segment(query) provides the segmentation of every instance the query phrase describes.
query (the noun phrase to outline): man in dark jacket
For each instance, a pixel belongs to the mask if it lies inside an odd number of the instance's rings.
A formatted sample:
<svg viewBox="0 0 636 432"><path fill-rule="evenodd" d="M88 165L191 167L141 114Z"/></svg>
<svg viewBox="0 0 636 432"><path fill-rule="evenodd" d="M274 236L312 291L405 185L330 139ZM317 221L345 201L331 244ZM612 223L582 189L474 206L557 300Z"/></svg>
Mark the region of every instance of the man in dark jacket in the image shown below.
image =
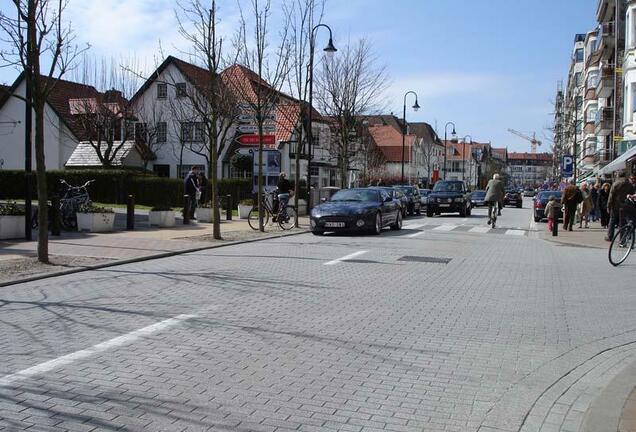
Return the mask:
<svg viewBox="0 0 636 432"><path fill-rule="evenodd" d="M610 217L607 234L606 241L610 241L613 239L616 226L622 223L620 219L620 210L627 198L627 196L635 193L635 188L630 181L627 180L625 172L620 172L617 179L613 184L610 191L608 202L608 210L610 213Z"/></svg>
<svg viewBox="0 0 636 432"><path fill-rule="evenodd" d="M197 192L199 191L198 178L198 167L193 165L190 171L189 171L184 180L184 193L189 196L189 206L188 210L190 219L194 219L194 215L197 204Z"/></svg>
<svg viewBox="0 0 636 432"><path fill-rule="evenodd" d="M484 201L488 203L488 226L492 223L494 216L493 212L500 212L499 206L499 202L502 202L505 194L505 189L503 183L500 179L499 174L494 174L493 179L488 182L486 189L486 193Z"/></svg>
<svg viewBox="0 0 636 432"><path fill-rule="evenodd" d="M564 214L564 220L563 229L566 230L573 231L573 226L575 222L576 208L580 201L579 196L580 192L576 186L576 182L572 179L563 191L561 203L565 209Z"/></svg>

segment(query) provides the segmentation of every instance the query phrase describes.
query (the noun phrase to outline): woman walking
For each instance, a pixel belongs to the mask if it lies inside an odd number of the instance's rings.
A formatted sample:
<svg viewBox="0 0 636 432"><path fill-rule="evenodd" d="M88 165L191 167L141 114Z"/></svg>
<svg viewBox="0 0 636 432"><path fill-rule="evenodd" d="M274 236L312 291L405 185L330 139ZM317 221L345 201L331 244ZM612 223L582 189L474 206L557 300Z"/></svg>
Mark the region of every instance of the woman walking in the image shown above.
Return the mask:
<svg viewBox="0 0 636 432"><path fill-rule="evenodd" d="M601 224L602 228L607 228L609 222L608 201L609 197L610 187L609 183L604 183L601 187L599 191L597 205L600 215Z"/></svg>
<svg viewBox="0 0 636 432"><path fill-rule="evenodd" d="M583 182L580 189L583 199L579 205L580 215L579 228L583 228L583 222L585 222L585 228L589 228L589 221L590 213L593 207L593 204L591 192L588 186L587 182Z"/></svg>

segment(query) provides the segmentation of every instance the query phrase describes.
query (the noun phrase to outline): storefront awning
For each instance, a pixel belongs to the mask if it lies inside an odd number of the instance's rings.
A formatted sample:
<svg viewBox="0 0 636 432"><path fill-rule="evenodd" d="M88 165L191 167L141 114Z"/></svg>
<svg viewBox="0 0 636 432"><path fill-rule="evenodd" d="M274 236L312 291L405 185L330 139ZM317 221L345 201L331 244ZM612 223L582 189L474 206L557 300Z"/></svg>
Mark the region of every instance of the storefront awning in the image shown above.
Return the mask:
<svg viewBox="0 0 636 432"><path fill-rule="evenodd" d="M636 157L636 146L627 151L610 163L604 167L599 171L599 175L613 174L613 172L626 169L626 162L632 158Z"/></svg>

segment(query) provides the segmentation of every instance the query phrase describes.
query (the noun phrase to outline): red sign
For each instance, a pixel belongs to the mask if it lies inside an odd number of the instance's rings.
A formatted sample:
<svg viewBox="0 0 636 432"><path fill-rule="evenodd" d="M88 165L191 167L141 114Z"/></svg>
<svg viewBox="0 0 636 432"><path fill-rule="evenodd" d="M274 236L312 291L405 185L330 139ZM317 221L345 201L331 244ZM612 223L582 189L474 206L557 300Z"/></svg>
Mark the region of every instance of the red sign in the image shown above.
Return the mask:
<svg viewBox="0 0 636 432"><path fill-rule="evenodd" d="M438 181L440 176L439 175L439 169L438 171L437 169L433 171L432 182L433 183L437 182Z"/></svg>
<svg viewBox="0 0 636 432"><path fill-rule="evenodd" d="M259 145L259 135L253 134L245 134L238 137L237 140L240 143L246 145ZM274 145L276 142L275 135L262 135L262 141L264 145Z"/></svg>

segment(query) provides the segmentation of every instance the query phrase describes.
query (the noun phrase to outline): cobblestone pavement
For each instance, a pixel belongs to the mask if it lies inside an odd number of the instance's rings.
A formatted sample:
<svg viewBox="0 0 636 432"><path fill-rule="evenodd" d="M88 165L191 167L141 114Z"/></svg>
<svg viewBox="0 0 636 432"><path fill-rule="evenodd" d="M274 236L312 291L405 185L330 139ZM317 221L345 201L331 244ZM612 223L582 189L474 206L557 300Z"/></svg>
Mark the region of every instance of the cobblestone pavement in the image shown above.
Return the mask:
<svg viewBox="0 0 636 432"><path fill-rule="evenodd" d="M525 431L576 430L598 390L634 359L636 328L634 277L636 262L610 269L603 250L560 246L526 235L492 235L480 232L427 230L412 219L401 232L386 231L380 236L297 236L234 246L0 288L0 430L67 431L114 430L139 431L338 431ZM528 231L529 210L505 210L499 226ZM479 213L465 223L486 225Z"/></svg>

